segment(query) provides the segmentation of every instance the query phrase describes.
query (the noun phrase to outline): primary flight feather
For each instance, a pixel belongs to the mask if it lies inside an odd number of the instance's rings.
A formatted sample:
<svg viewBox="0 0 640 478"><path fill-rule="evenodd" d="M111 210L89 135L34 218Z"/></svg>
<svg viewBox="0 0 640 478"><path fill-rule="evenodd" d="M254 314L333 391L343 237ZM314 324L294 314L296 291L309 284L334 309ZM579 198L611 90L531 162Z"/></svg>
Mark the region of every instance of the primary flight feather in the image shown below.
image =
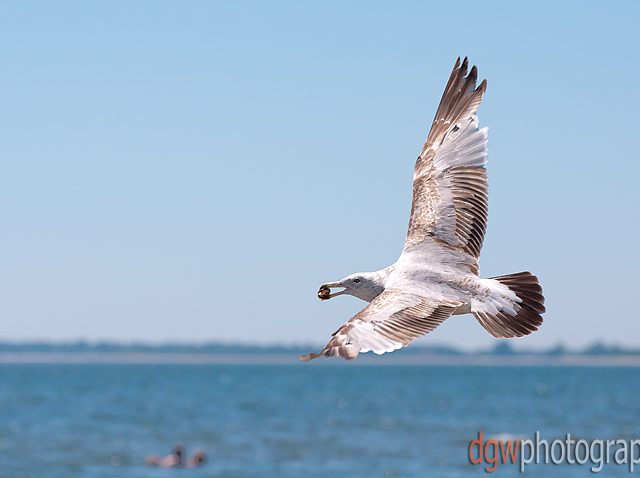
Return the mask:
<svg viewBox="0 0 640 478"><path fill-rule="evenodd" d="M416 162L413 178L413 195L408 231L403 250L398 260L387 268L374 272L352 274L341 280L322 285L317 295L324 300L347 293L370 303L339 328L321 352L301 356L304 361L323 356L337 356L353 360L360 353L371 351L379 355L406 346L418 337L431 331L452 315L471 313L492 336L505 338L522 337L538 329L543 320L541 314L545 312L543 293L536 276L528 271L485 279L479 277L479 257L486 229L488 211L487 162L488 128L480 128L476 113L487 87L486 79L477 85L477 70L474 65L469 71L466 57L461 63L458 57L446 86L429 133Z"/></svg>

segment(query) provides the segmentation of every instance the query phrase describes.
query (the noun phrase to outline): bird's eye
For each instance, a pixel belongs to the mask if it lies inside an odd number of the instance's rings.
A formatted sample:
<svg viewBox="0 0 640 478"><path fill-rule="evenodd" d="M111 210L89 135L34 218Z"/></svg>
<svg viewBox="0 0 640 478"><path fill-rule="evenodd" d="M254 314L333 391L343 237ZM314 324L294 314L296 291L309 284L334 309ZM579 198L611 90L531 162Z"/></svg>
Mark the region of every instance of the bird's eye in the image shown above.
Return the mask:
<svg viewBox="0 0 640 478"><path fill-rule="evenodd" d="M358 278L352 280L354 281L352 282L356 283L360 283L360 279Z"/></svg>

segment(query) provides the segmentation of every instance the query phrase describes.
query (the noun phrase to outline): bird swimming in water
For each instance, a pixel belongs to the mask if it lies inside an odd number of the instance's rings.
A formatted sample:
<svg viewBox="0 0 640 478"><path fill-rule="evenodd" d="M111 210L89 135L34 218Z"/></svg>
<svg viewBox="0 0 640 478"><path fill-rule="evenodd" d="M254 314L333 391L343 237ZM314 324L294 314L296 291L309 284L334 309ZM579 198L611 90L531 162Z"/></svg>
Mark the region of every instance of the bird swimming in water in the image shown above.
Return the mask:
<svg viewBox="0 0 640 478"><path fill-rule="evenodd" d="M543 293L537 277L528 271L490 278L479 278L479 257L486 229L488 210L488 186L486 169L488 142L488 127L480 128L476 113L487 87L486 79L477 86L477 67L468 68L468 61L457 58L425 143L416 161L413 178L413 195L408 231L402 253L395 263L379 271L352 274L338 281L322 284L317 295L323 301L346 293L370 303L338 329L321 352L300 356L301 360L306 361L322 356L337 356L353 360L360 353L372 351L377 354L394 351L408 345L417 338L431 331L452 315L471 313L492 336L502 338L522 337L536 331L542 323L545 310Z"/></svg>

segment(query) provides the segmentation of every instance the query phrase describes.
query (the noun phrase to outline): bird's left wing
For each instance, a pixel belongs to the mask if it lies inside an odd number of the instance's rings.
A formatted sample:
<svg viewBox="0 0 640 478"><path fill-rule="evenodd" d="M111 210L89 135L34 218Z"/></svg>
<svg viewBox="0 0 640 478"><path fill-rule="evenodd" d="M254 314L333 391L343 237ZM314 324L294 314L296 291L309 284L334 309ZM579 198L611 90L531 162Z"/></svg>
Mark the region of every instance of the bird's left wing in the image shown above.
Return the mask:
<svg viewBox="0 0 640 478"><path fill-rule="evenodd" d="M431 299L417 294L395 289L387 289L366 307L354 316L334 333L331 339L321 352L300 356L301 360L306 361L322 356L338 356L348 359L355 359L360 352L372 351L377 354L393 351L406 346L420 336L433 330L451 315L461 302Z"/></svg>
<svg viewBox="0 0 640 478"><path fill-rule="evenodd" d="M488 132L487 128L480 129L476 113L486 89L486 79L476 86L477 71L474 65L468 73L468 62L466 57L462 63L457 60L445 90L426 141L416 162L413 181L413 197L409 227L404 252L447 250L456 256L456 263L466 263L471 272L478 273L477 262L485 233L488 209L487 204L487 179L485 166L487 154ZM430 254L430 261L433 262L436 255ZM438 254L444 260L448 254Z"/></svg>

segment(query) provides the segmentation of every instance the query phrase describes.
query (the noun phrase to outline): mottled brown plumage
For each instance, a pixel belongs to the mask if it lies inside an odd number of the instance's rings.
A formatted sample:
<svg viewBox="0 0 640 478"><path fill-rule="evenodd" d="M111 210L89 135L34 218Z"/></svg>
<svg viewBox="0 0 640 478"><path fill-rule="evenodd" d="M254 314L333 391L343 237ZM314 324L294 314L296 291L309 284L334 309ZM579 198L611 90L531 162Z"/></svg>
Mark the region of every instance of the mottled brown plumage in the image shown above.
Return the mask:
<svg viewBox="0 0 640 478"><path fill-rule="evenodd" d="M488 195L487 176L483 161L470 165L451 166L447 164L439 164L438 157L445 139L456 134L470 121L474 121L476 112L487 86L486 79L476 88L477 70L475 65L467 75L468 62L466 57L462 63L457 60L447 85L426 141L416 162L414 176L412 205L407 240L408 246L415 246L427 241L435 241L444 246L464 252L474 259L469 261L469 267L476 275L478 271L477 263L485 234L488 215Z"/></svg>
<svg viewBox="0 0 640 478"><path fill-rule="evenodd" d="M353 360L359 353L370 351L380 354L404 347L420 336L433 330L451 315L472 313L483 327L495 337L522 337L538 329L542 322L541 314L545 312L544 299L537 277L526 272L485 279L480 278L478 261L483 243L488 219L488 191L486 168L488 145L488 129L480 128L476 113L486 89L486 79L479 84L476 66L469 68L466 57L461 63L458 57L448 81L429 133L415 165L412 192L412 203L408 231L401 256L393 265L375 272L353 274L339 281L325 284L318 294L321 300L348 293L370 303L337 330L321 352L300 357L305 361L322 356L337 356ZM332 294L331 287L344 289Z"/></svg>
<svg viewBox="0 0 640 478"><path fill-rule="evenodd" d="M430 300L421 296L393 289L387 289L366 307L345 324L332 334L332 338L320 353L301 357L305 361L322 355L329 356L339 356L349 359L355 358L359 353L366 350L366 340L375 340L368 337L360 340L365 342L365 349L353 347L351 341L353 335L358 334L357 327L366 324L375 334L379 334L382 339L388 339L387 352L407 345L420 336L432 331L452 314L456 308L460 306L462 302L450 302L444 303Z"/></svg>

